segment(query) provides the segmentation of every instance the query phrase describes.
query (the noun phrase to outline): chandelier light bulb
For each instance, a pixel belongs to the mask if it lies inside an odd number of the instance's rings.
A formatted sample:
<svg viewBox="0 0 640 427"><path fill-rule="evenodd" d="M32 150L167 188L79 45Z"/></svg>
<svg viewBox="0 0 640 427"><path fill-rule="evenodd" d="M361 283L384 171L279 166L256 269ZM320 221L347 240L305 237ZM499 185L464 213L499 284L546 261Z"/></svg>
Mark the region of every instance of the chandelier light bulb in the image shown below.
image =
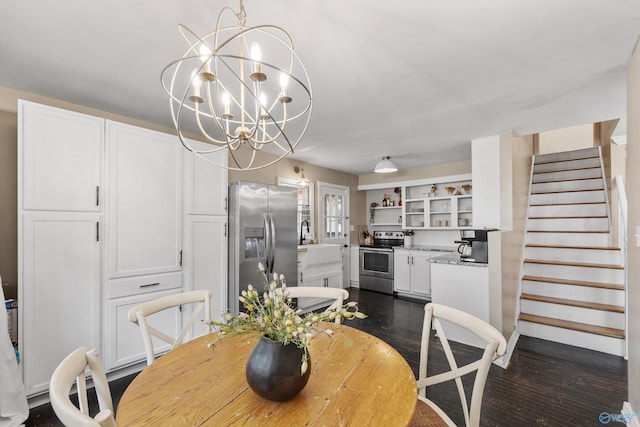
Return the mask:
<svg viewBox="0 0 640 427"><path fill-rule="evenodd" d="M230 98L227 92L223 92L221 96L221 102L223 106L223 117L226 121L234 117L230 114Z"/></svg>
<svg viewBox="0 0 640 427"><path fill-rule="evenodd" d="M289 75L285 73L281 73L280 76L279 82L282 89L284 92L288 88L289 82Z"/></svg>
<svg viewBox="0 0 640 427"><path fill-rule="evenodd" d="M262 61L262 52L260 46L255 41L251 46L250 53L251 59L255 61Z"/></svg>

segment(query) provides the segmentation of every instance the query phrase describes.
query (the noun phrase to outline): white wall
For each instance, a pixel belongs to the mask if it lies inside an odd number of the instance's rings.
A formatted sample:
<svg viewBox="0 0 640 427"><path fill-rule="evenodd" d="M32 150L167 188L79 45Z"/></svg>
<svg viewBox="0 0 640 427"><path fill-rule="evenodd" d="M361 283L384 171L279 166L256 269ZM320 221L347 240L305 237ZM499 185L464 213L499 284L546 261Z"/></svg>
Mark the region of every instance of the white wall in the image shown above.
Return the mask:
<svg viewBox="0 0 640 427"><path fill-rule="evenodd" d="M628 234L628 293L629 309L628 318L629 328L627 336L629 341L628 378L629 402L634 413L640 413L640 262L640 248L636 246L636 240L634 236L636 227L640 225L640 169L637 165L640 165L640 48L637 44L627 69L627 144L626 191L628 199L628 215L629 221ZM638 426L638 419L634 420Z"/></svg>
<svg viewBox="0 0 640 427"><path fill-rule="evenodd" d="M543 154L564 151L568 151L592 147L593 146L594 132L593 123L567 128L539 133L539 154Z"/></svg>

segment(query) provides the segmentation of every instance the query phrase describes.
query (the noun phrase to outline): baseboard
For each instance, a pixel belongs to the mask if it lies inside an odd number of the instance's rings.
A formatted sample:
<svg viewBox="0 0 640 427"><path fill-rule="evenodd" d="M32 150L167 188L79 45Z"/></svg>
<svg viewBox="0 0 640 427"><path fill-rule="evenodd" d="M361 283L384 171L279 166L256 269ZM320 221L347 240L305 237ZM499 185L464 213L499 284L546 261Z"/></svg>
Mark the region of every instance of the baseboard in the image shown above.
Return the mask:
<svg viewBox="0 0 640 427"><path fill-rule="evenodd" d="M504 355L493 362L495 364L503 368L503 369L507 369L514 350L518 341L520 334L516 329L511 335L507 343L507 348Z"/></svg>
<svg viewBox="0 0 640 427"><path fill-rule="evenodd" d="M640 413L633 411L629 402L624 402L623 407L621 413L623 419L626 423L628 427L640 427Z"/></svg>

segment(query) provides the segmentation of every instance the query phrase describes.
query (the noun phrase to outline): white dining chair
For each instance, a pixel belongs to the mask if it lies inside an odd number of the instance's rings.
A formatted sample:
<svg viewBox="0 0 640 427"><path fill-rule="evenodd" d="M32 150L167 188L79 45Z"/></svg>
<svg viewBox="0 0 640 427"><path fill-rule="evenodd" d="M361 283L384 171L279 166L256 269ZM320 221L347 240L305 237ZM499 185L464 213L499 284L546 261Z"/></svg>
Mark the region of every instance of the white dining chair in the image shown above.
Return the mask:
<svg viewBox="0 0 640 427"><path fill-rule="evenodd" d="M144 342L147 359L147 365L151 365L155 360L155 353L152 340L152 335L171 345L171 350L182 344L186 336L194 322L201 314L204 309L203 323L206 328L209 328L211 324L211 302L212 292L205 290L198 290L165 296L140 304L130 309L128 313L128 319L139 326ZM148 317L158 312L168 309L185 305L192 304L193 308L192 313L189 319L185 324L177 337L174 338L150 325L148 321Z"/></svg>
<svg viewBox="0 0 640 427"><path fill-rule="evenodd" d="M290 298L318 298L331 299L333 301L326 310L337 309L342 307L345 300L349 299L349 294L347 290L339 288L306 286L286 287L286 289ZM342 319L341 316L336 316L335 323L341 323Z"/></svg>
<svg viewBox="0 0 640 427"><path fill-rule="evenodd" d="M112 400L108 383L101 359L95 349L90 350L85 347L80 347L67 356L54 371L51 378L49 388L50 401L55 414L65 426L93 426L116 427ZM86 370L88 366L97 396L100 411L94 417L90 416L87 393ZM76 383L79 407L75 406L69 397L74 382Z"/></svg>
<svg viewBox="0 0 640 427"><path fill-rule="evenodd" d="M506 350L506 341L500 332L486 322L470 314L454 308L439 304L427 303L425 307L425 312L422 335L419 374L417 381L418 399L416 410L417 414L431 413L431 417L414 417L413 426L443 425L456 426L446 413L432 401L426 397L426 391L429 386L453 380L457 388L464 415L466 427L479 427L483 393L488 373L493 361L504 354ZM481 358L459 367L449 344L441 320L449 322L472 332L484 340L486 344ZM449 371L429 376L427 374L427 365L429 353L429 341L432 331L433 327L440 341L450 367ZM471 398L470 405L468 405L461 377L476 371ZM421 404L428 406L420 408Z"/></svg>

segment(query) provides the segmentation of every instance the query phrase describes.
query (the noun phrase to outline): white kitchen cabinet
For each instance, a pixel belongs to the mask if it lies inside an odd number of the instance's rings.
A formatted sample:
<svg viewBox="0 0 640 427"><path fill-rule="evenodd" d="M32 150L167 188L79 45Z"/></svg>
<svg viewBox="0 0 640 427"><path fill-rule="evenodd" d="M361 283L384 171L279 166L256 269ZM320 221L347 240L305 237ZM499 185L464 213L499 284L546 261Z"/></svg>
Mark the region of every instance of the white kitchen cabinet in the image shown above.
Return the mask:
<svg viewBox="0 0 640 427"><path fill-rule="evenodd" d="M350 250L350 285L358 287L359 285L359 249L360 249L358 245L351 245Z"/></svg>
<svg viewBox="0 0 640 427"><path fill-rule="evenodd" d="M433 263L431 267L432 302L453 307L473 315L489 323L490 319L489 292L489 269L485 266ZM466 330L450 323L444 322L445 333L450 340L484 348L485 344L483 340Z"/></svg>
<svg viewBox="0 0 640 427"><path fill-rule="evenodd" d="M404 186L403 191L406 198L403 208L403 227L408 228L420 229L447 228L464 228L473 226L473 204L471 177L466 175L453 176L455 177L442 178L437 182L427 183L427 182Z"/></svg>
<svg viewBox="0 0 640 427"><path fill-rule="evenodd" d="M23 373L27 396L33 396L47 391L51 374L60 361L79 346L100 347L100 291L103 224L101 191L104 166L104 120L85 115L20 100L18 107L18 258L19 349L22 355Z"/></svg>
<svg viewBox="0 0 640 427"><path fill-rule="evenodd" d="M100 288L100 256L102 244L99 240L100 224L99 214L79 212L26 212L21 215L21 249L19 253L20 273L19 303L20 327L19 339L24 369L24 382L28 396L48 391L50 377L60 361L78 347L100 348L99 314Z"/></svg>
<svg viewBox="0 0 640 427"><path fill-rule="evenodd" d="M108 224L109 241L108 246L108 270L110 278L178 271L182 270L182 146L175 136L108 121L106 130L109 171Z"/></svg>
<svg viewBox="0 0 640 427"><path fill-rule="evenodd" d="M212 292L211 311L212 320L221 321L224 313L228 311L227 282L227 239L226 232L227 216L189 215L187 219L187 224L184 259L185 263L184 283L186 291L191 290L208 290ZM192 331L192 337L201 336L204 332L201 326L194 324ZM187 320L190 314L185 311L184 315Z"/></svg>
<svg viewBox="0 0 640 427"><path fill-rule="evenodd" d="M23 101L19 101L20 118L19 123L19 138L20 142L19 157L20 170L19 175L21 190L21 208L27 210L101 212L101 180L103 168L104 136L104 119Z"/></svg>
<svg viewBox="0 0 640 427"><path fill-rule="evenodd" d="M146 301L180 292L180 287L172 290L157 292L144 293L139 295L128 296L109 300L106 312L105 333L108 345L104 354L105 369L109 371L145 360L146 354L142 335L138 326L128 320L128 313L131 308ZM181 311L175 307L149 316L149 323L158 329L174 336L178 335L181 329ZM152 336L156 356L170 350L170 345ZM137 278L141 283L146 284L145 278Z"/></svg>
<svg viewBox="0 0 640 427"><path fill-rule="evenodd" d="M227 282L227 189L228 185L227 170L209 163L196 154L184 151L184 246L183 250L184 280L185 291L196 290L208 290L212 292L211 315L213 320L221 320L224 313L228 311ZM202 155L216 164L227 164L227 150L221 150ZM205 331L200 325L194 324L191 334L193 338L202 335ZM199 150L212 149L210 145L194 141L189 141L194 148ZM190 310L185 310L182 317L186 320L191 314Z"/></svg>
<svg viewBox="0 0 640 427"><path fill-rule="evenodd" d="M226 164L228 155L227 150L220 150L215 152L199 155L183 150L185 160L184 164L185 176L184 182L185 194L185 214L196 215L222 215L226 217L227 213L228 179L228 170L205 161L202 156L216 164ZM188 141L194 148L200 150L214 149L212 145L194 141Z"/></svg>
<svg viewBox="0 0 640 427"><path fill-rule="evenodd" d="M419 250L410 250L396 249L394 252L394 291L403 294L407 294L414 297L423 298L428 298L431 296L430 273L431 264L430 258L443 254L440 252L435 252Z"/></svg>
<svg viewBox="0 0 640 427"><path fill-rule="evenodd" d="M309 286L343 288L342 249L341 245L327 244L321 244L317 245L309 245L299 246L298 255L298 286ZM298 298L298 307L305 311L311 311L330 305L330 300L319 298Z"/></svg>
<svg viewBox="0 0 640 427"><path fill-rule="evenodd" d="M108 372L145 361L145 353L138 327L127 320L127 312L133 305L168 294L194 289L210 289L213 293L212 312L218 319L226 307L226 220L227 170L205 162L186 151L174 136L21 100L19 104L18 173L18 249L19 343L28 398L47 392L50 377L57 363L79 346L96 347L103 355ZM188 313L166 313L163 323L177 330ZM217 156L218 163L226 161L227 153L223 150L207 156ZM192 334L200 335L204 329L197 325Z"/></svg>

